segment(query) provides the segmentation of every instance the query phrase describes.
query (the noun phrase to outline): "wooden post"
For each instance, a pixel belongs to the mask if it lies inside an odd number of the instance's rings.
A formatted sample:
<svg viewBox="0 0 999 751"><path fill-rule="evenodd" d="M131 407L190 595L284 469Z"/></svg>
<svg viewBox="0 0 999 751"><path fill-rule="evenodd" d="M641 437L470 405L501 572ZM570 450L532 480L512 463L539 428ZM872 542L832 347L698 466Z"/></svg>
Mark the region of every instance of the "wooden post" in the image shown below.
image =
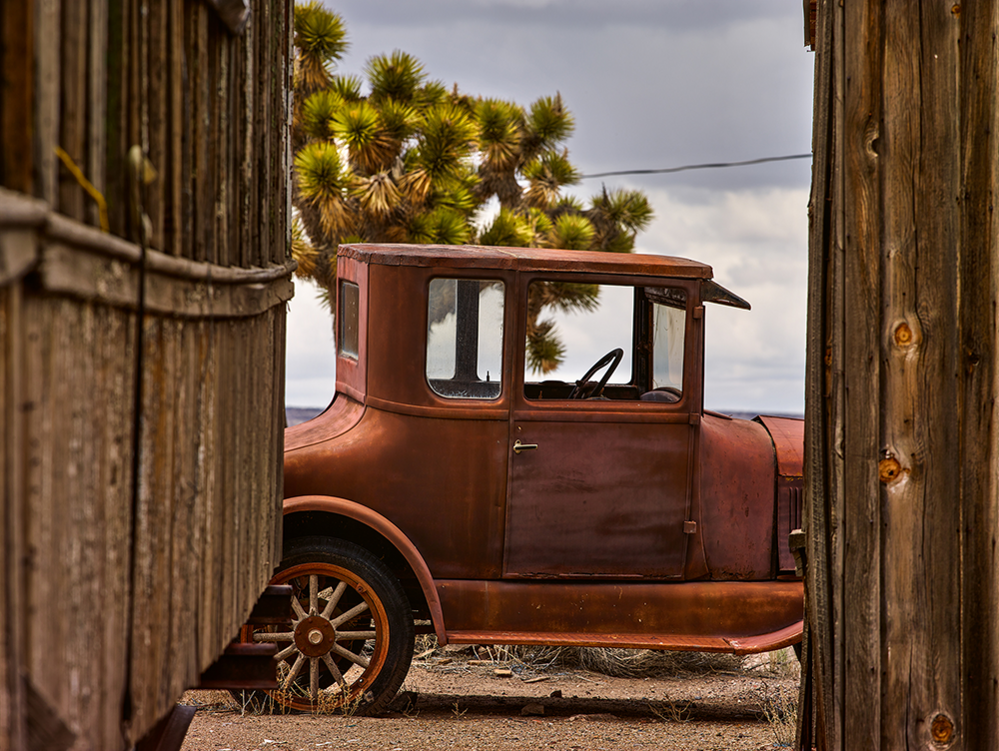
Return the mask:
<svg viewBox="0 0 999 751"><path fill-rule="evenodd" d="M999 171L996 101L999 1L910 3L906 0L820 0L817 25L806 398L806 525L809 567L808 582L819 749L999 749L999 629L996 542L999 526L997 475L997 280L999 253L994 203Z"/></svg>

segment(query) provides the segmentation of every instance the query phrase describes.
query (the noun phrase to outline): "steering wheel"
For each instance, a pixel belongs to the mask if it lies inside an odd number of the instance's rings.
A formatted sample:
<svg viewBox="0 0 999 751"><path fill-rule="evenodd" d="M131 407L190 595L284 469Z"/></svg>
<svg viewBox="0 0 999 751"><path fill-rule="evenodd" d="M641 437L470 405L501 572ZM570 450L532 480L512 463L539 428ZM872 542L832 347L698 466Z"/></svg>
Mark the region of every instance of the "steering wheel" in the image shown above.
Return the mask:
<svg viewBox="0 0 999 751"><path fill-rule="evenodd" d="M582 378L576 381L575 386L569 396L570 399L580 399L596 397L600 395L609 379L623 358L624 351L620 348L616 348L602 357L586 371ZM590 384L590 378L603 367L607 367L606 371L595 385Z"/></svg>

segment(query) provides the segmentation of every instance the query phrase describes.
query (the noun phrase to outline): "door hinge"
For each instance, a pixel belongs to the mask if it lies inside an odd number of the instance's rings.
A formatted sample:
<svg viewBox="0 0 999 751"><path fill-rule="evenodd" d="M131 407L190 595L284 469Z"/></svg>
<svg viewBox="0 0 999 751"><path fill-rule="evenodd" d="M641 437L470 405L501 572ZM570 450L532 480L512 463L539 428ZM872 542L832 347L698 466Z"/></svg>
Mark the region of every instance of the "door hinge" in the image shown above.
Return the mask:
<svg viewBox="0 0 999 751"><path fill-rule="evenodd" d="M697 522L695 521L688 520L683 522L683 534L696 534L697 530Z"/></svg>

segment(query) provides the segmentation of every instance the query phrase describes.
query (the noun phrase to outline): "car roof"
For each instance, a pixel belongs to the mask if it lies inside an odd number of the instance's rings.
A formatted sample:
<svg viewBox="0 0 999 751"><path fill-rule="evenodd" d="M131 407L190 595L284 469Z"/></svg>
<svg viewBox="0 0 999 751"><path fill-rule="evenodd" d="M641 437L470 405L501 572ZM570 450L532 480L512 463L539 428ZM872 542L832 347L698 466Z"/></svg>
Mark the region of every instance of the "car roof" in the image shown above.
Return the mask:
<svg viewBox="0 0 999 751"><path fill-rule="evenodd" d="M640 254L512 247L477 246L380 244L351 244L339 246L339 257L354 259L366 264L466 269L470 268L554 272L592 272L623 275L647 275L693 279L711 279L714 273L709 265L683 258Z"/></svg>

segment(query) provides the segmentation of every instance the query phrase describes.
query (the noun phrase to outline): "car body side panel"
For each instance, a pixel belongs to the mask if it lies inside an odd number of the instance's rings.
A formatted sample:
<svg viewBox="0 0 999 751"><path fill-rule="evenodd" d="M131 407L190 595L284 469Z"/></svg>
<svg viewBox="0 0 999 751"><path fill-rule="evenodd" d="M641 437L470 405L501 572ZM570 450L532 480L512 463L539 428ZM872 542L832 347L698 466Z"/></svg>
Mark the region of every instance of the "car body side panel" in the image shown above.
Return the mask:
<svg viewBox="0 0 999 751"><path fill-rule="evenodd" d="M511 452L510 492L508 501L505 570L507 576L561 576L682 578L685 553L683 526L687 511L687 472L690 425L676 422L607 422L596 425L586 421L524 420L514 423L515 437L538 448L515 455Z"/></svg>
<svg viewBox="0 0 999 751"><path fill-rule="evenodd" d="M332 404L321 414L309 421L287 428L284 434L284 448L286 452L332 440L353 428L362 418L364 411L364 405L344 394L337 394Z"/></svg>
<svg viewBox="0 0 999 751"><path fill-rule="evenodd" d="M799 419L765 416L759 416L758 420L766 427L772 438L775 447L778 469L777 494L777 532L778 566L780 572L792 572L795 568L795 562L789 547L789 532L802 527L803 453L804 421Z"/></svg>
<svg viewBox="0 0 999 751"><path fill-rule="evenodd" d="M338 278L340 282L348 281L358 285L359 297L358 321L359 349L358 358L354 358L338 355L336 372L337 392L348 394L359 401L363 401L367 386L368 361L369 355L369 266L341 259L338 263ZM339 306L340 300L334 303Z"/></svg>
<svg viewBox="0 0 999 751"><path fill-rule="evenodd" d="M369 293L368 340L378 344L369 348L367 367L367 385L366 404L393 404L438 413L445 417L449 411L464 411L473 419L489 419L489 411L509 410L510 384L506 382L499 399L450 399L434 394L428 385L426 373L426 346L428 294L430 281L439 277L486 279L503 283L505 294L505 328L512 331L513 307L509 302L514 276L511 272L492 271L471 273L447 269L417 268L377 265L369 268ZM503 355L503 374L511 373L510 336L505 336L507 345Z"/></svg>
<svg viewBox="0 0 999 751"><path fill-rule="evenodd" d="M288 449L285 455L285 497L334 494L373 509L404 530L426 561L435 577L472 578L499 578L501 564L509 423L503 420L461 420L405 415L368 407L356 425L333 441Z"/></svg>
<svg viewBox="0 0 999 751"><path fill-rule="evenodd" d="M774 450L769 434L760 423L705 413L700 420L699 451L699 470L698 529L711 579L764 580L773 576L774 498L776 480Z"/></svg>

